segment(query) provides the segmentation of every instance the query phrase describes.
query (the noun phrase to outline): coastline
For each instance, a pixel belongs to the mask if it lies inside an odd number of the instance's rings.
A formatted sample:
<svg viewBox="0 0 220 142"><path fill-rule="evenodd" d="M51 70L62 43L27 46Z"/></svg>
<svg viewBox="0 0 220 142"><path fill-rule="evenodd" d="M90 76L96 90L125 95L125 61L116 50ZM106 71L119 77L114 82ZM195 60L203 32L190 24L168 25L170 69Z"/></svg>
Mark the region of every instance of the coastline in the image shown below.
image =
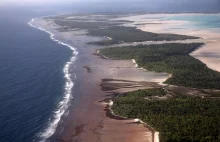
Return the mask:
<svg viewBox="0 0 220 142"><path fill-rule="evenodd" d="M59 102L59 103L56 110L55 109L54 114L49 120L47 128L42 132L38 134L40 136L38 136L41 140L39 141L44 141L53 135L56 130L58 123L61 119L61 118L65 113L68 107L69 103L72 98L72 89L74 85L74 84L71 78L73 75L70 74L70 65L74 63L76 59L76 57L78 53L76 49L68 44L62 42L54 38L54 34L52 32L48 31L45 29L34 25L35 18L34 18L27 24L30 26L37 29L45 32L50 35L51 40L52 40L60 44L65 46L72 50L72 54L73 54L69 61L67 61L63 69L64 77L66 80L66 82L64 86L65 88L64 97L63 95L63 100Z"/></svg>
<svg viewBox="0 0 220 142"><path fill-rule="evenodd" d="M220 71L220 67L217 67L216 64L220 61L218 56L220 52L218 48L218 46L220 42L220 34L217 32L220 31L220 28L200 29L195 29L192 27L184 27L184 23L185 24L189 23L189 21L167 20L161 20L160 18L164 16L183 15L183 16L188 15L219 15L219 13L203 14L205 13L190 13L174 14L176 13L170 14L165 14L145 14L137 16L126 17L117 19L118 20L130 20L135 22L132 24L125 24L125 26L132 26L143 31L151 32L156 33L166 33L179 34L184 35L201 37L202 38L197 40L193 40L181 41L185 43L190 42L201 42L201 41L205 43L205 45L200 48L192 53L190 55L204 63L210 68L213 70ZM144 43L140 43L138 44L153 44L149 42L142 42ZM153 23L161 23L159 24L151 24ZM156 17L154 16L158 17L153 19L152 17ZM133 45L137 45L138 43L133 43L135 44ZM164 43L168 43L166 42L161 42ZM137 25L140 24L142 25Z"/></svg>
<svg viewBox="0 0 220 142"><path fill-rule="evenodd" d="M144 81L155 82L151 79L148 80L142 77L145 75L148 76L147 72L144 72L139 69L137 64L133 61L122 60L116 61L108 59L102 59L99 57L93 55L97 47L91 47L87 48L86 42L82 43L81 42L88 39L84 37L80 38L80 40L73 36L76 33L58 33L57 31L57 35L53 35L71 42L72 44L66 44L54 38L51 39L59 43L66 46L73 47L69 45L76 45L79 53L77 60L83 61L80 63L76 63L79 68L78 71L81 75L76 74L82 87L80 87L78 95L81 95L78 106L75 108L70 108L69 113L63 125L60 129L59 126L58 121L55 127L59 127L58 128L52 137L52 140L62 140L66 141L71 140L96 141L101 141L110 142L115 140L122 141L126 141L130 142L139 140L140 141L150 141L150 138L153 137L149 129L136 124L132 124L128 125L129 121L121 121L109 118L104 110L108 104L99 104L98 101L103 100L107 98L111 98L115 92L119 93L123 93L140 89L151 87L152 84L145 85L139 83ZM117 79L109 83L115 83L118 89L109 91L104 91L100 89L101 80L108 78ZM205 51L202 49L207 49L210 44L215 47L216 43L210 42L211 38L204 37L202 38L207 39L206 45L192 53L192 56L198 58L193 53ZM117 80L118 79L122 79L132 81L132 88L126 88L125 82ZM47 23L46 27L50 29L56 29L54 26ZM70 73L71 68L72 63L68 62L69 63L67 73ZM89 73L83 66L87 66L92 70ZM116 132L114 132L120 125L120 129ZM210 67L209 62L203 61ZM179 32L179 34L177 29L176 31L179 35L184 33ZM49 32L51 38L53 34ZM130 132L126 131L126 129L130 129ZM159 29L159 31L164 31L163 29ZM127 136L128 133L133 135ZM70 74L74 74L72 70ZM77 100L73 99L73 103ZM186 36L188 31L185 31ZM68 76L69 80L72 77ZM148 134L146 137L146 132Z"/></svg>
<svg viewBox="0 0 220 142"><path fill-rule="evenodd" d="M113 92L105 91L101 90L99 85L104 78L123 79L135 81L132 84L133 88L123 88L124 83L119 81L119 88L116 92L124 92L147 88L143 84L135 85L141 82L148 80L149 81L153 81L155 75L159 73L146 72L135 67L132 61L123 60L119 61L109 60L105 60L93 55L97 48L96 46L87 48L88 46L86 40L97 40L97 38L92 39L92 37L86 37L80 35L75 32L70 32L62 33L55 31L57 26L50 22L46 21L42 19L38 19L37 23L39 27L45 31L49 31L51 37L60 43L64 43L62 44L69 47L77 47L77 51L80 53L77 56L77 60L73 65L69 65L72 74L74 71L78 72L77 77L79 88L77 91L77 97L74 93L74 98L70 101L72 105L68 109L69 114L66 116L59 116L60 121L56 121L56 124L52 127L57 129L49 133L45 133L50 140L62 140L66 141L71 140L98 141L97 142L102 140L107 141L112 141L112 138L119 141L131 141L135 139L141 140L145 141L152 138L151 131L142 126L136 124L128 125L126 121L121 121L109 119L106 115L106 113L104 110L105 106L97 105L97 101L104 99L108 96L111 96ZM163 81L167 75L163 74L157 76L158 81L162 79ZM122 129L118 132L113 132L112 129L116 130L118 125L120 125ZM133 134L128 138L127 134L129 133L127 131L128 127ZM91 69L90 74L84 67L88 65ZM64 41L69 41L70 44L65 44ZM72 69L73 66L77 66L77 69ZM150 134L145 137L146 132ZM147 76L144 79L143 76ZM82 88L79 86L85 86Z"/></svg>
<svg viewBox="0 0 220 142"><path fill-rule="evenodd" d="M155 142L159 142L159 132L158 132L152 127L145 122L144 122L141 120L137 118L136 119L132 119L125 117L117 115L116 115L112 109L112 107L114 103L112 100L113 99L108 99L110 100L105 100L104 103L106 104L103 104L107 107L105 107L108 115L109 115L109 117L114 119L123 120L132 121L127 123L132 123L141 124L145 127L150 130L152 134L151 135L152 139L150 140L149 138L149 141ZM116 98L120 96L121 94L117 95L113 98Z"/></svg>

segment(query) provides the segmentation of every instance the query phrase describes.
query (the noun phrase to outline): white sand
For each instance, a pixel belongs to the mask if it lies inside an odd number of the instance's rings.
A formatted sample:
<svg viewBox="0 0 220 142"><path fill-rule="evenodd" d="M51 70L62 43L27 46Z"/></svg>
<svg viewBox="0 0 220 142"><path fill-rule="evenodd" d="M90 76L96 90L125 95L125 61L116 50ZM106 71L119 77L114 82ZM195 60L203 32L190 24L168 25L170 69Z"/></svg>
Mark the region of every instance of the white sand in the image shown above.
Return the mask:
<svg viewBox="0 0 220 142"><path fill-rule="evenodd" d="M128 26L133 26L144 31L159 33L170 33L186 35L195 36L201 37L203 39L195 40L188 40L189 44L191 42L204 42L205 44L204 46L192 53L190 55L198 59L204 63L210 68L212 69L220 72L220 67L219 63L220 59L220 32L219 34L220 29L216 28L217 29L207 29L201 30L189 28L182 28L184 24L188 23L188 21L187 21L164 20L160 18L166 16L171 16L176 15L174 16L183 15L191 15L189 14L146 14L148 15L144 15L125 17L119 19L122 20L127 20L134 21L134 23L130 23L125 25ZM179 43L183 43L183 41L176 41ZM195 14L198 15L205 15L203 14ZM138 24L144 24L142 25L136 25ZM212 15L214 14L210 14L208 15Z"/></svg>

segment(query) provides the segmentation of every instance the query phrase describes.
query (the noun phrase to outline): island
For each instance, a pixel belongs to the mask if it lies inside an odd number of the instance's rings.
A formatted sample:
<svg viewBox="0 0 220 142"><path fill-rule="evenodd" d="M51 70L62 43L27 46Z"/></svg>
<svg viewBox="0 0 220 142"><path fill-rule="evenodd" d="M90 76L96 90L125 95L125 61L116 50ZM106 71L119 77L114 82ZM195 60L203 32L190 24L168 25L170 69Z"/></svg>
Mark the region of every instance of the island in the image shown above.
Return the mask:
<svg viewBox="0 0 220 142"><path fill-rule="evenodd" d="M81 141L130 142L155 142L160 141L164 142L177 141L220 141L220 108L220 72L211 68L207 62L193 55L208 45L216 43L212 38L199 37L200 33L192 35L175 33L160 29L158 27L166 25L167 21L152 20L152 16L158 17L158 14L147 14L150 20L137 23L137 19L146 14L132 13L133 14L118 13L97 13L95 14L75 14L45 17L33 20L33 24L46 30L53 34L55 38L75 48L79 53L71 71L76 73L78 86L74 89L78 90L78 95L73 95L73 99L68 116L64 116L59 124L55 133L50 139L66 141L70 140ZM151 31L154 26L161 32L155 32ZM149 27L149 31L144 31L145 27Z"/></svg>

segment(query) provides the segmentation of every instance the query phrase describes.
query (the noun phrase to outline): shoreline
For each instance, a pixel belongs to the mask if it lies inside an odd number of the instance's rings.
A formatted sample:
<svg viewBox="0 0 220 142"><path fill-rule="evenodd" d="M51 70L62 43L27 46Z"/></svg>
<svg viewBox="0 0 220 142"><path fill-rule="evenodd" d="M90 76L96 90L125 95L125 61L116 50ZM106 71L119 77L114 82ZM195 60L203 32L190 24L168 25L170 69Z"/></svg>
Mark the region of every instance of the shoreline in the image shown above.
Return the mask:
<svg viewBox="0 0 220 142"><path fill-rule="evenodd" d="M81 68L78 70L84 75L77 75L78 80L80 81L82 86L87 86L88 90L84 89L79 91L80 95L83 99L81 104L75 108L70 108L68 116L58 124L55 132L50 139L55 140L64 140L75 139L77 140L82 139L87 140L100 141L100 139L106 139L107 142L110 138L109 135L110 131L105 131L103 135L97 134L94 135L91 129L100 129L99 131L103 131L101 129L111 127L107 125L109 123L103 124L101 122L105 121L109 121L109 118L105 116L105 112L102 112L103 108L92 102L99 100L106 97L110 92L104 92L101 90L99 85L102 79L109 77L109 78L122 79L127 78L128 80L141 81L146 80L142 77L145 73L148 77L147 80L152 80L151 76L158 73L146 74L149 72L144 72L134 67L132 61L121 61L105 60L93 55L97 47L91 48L83 48L84 47L79 45L77 48L80 54L78 55L77 60L83 60L80 58L85 58L90 62L84 62L80 63L76 62ZM141 139L146 140L151 135L149 131L145 128L141 126L136 125L129 125L125 122L111 121L112 124L117 124L122 126L121 132L124 136L120 140L125 141L122 139L127 139L126 129L129 127L133 132L132 139ZM74 34L72 35L68 33L61 33L57 32L58 35L55 34L56 38L60 39L65 38L67 41L69 37L74 42ZM128 89L119 86L120 89L117 91L131 91L146 88L141 85L136 86L134 81L132 88ZM56 29L46 22L41 25L45 28L50 27L49 29ZM88 64L92 72L89 73L83 66L87 66ZM146 138L144 132L148 132L150 135ZM87 96L92 92L96 92L95 94L91 94L91 97ZM124 71L126 70L130 70L125 75ZM89 122L86 118L93 118ZM112 136L116 136L115 139L118 139L116 133ZM87 133L88 136L85 137L83 133ZM74 98L73 103L78 100ZM103 127L98 127L101 123ZM90 78L89 83L86 79ZM91 110L93 113L86 112ZM72 135L76 136L73 139ZM138 134L140 136L134 136ZM159 80L160 76L157 77ZM74 116L77 114L79 116ZM67 36L62 35L66 34Z"/></svg>
<svg viewBox="0 0 220 142"><path fill-rule="evenodd" d="M72 50L72 57L66 63L63 69L64 77L66 80L66 82L64 86L65 88L65 90L63 98L59 103L57 106L57 108L54 112L54 115L48 120L50 120L47 125L48 125L46 129L42 132L40 132L38 137L42 140L39 141L45 141L50 137L53 135L56 130L58 124L61 119L61 117L65 114L68 107L69 103L72 98L72 89L74 85L73 81L71 79L70 69L70 65L74 63L76 59L76 57L78 53L76 49L68 44L64 43L63 42L58 40L55 37L54 39L54 35L52 32L48 31L47 30L37 26L33 25L33 22L37 19L33 18L32 20L28 22L28 25L32 27L42 31L50 35L50 39L55 42L57 42L57 43L67 47L71 50ZM52 122L51 120L52 118Z"/></svg>
<svg viewBox="0 0 220 142"><path fill-rule="evenodd" d="M192 42L197 41L195 42L201 41L205 43L202 47L195 51L190 54L193 57L200 60L200 61L204 63L210 68L213 70L220 72L220 67L215 66L220 60L219 61L220 56L217 56L217 53L220 53L220 49L219 51L218 46L220 43L220 34L216 30L220 31L220 28L199 29L196 29L192 27L182 28L180 27L187 23L192 21L166 20L162 20L161 22L160 16L164 16L164 17L168 16L179 15L203 15L201 14L208 15L219 15L220 13L213 13L209 14L199 13L184 13L180 14L176 13L171 14L167 13L168 14L147 14L117 18L117 20L130 20L135 22L132 24L125 24L125 26L131 26L141 30L144 31L156 33L167 33L167 31L169 31L168 33L192 36L201 37L201 39L195 40L187 40L187 41ZM154 24L147 24L150 23L159 23L163 22L162 25ZM148 42L142 42L138 44L152 44ZM218 52L212 56L213 52L212 51ZM133 45L137 45L138 43L132 43ZM155 16L158 16L154 19L151 18ZM186 40L185 41L179 41L182 42L186 42ZM142 25L137 25L138 23ZM168 43L166 42L161 42L164 43ZM172 28L175 27L177 28Z"/></svg>
<svg viewBox="0 0 220 142"><path fill-rule="evenodd" d="M112 91L104 91L100 89L100 84L102 79L107 78L118 79L122 79L126 78L126 80L134 81L130 89L126 88L126 83L122 81L115 81L109 83L116 83L116 88L113 92L125 92L132 91L145 88L151 86L152 84L145 86L139 82L145 82L145 78L142 77L144 74L149 76L149 74L141 72L137 65L135 65L130 61L120 60L122 61L115 61L108 59L103 59L97 56L93 55L98 47L85 48L80 46L86 44L81 44L79 40L79 43L72 43L76 44L80 54L79 57L83 62L81 63L76 63L82 68L78 69L81 73L79 80L84 87L85 85L85 89L80 89L79 94L82 95L82 100L78 101L81 103L78 107L71 110L68 116L68 122L64 125L62 132L56 132L60 130L55 129L52 140L72 140L99 141L103 140L107 142L112 142L111 136L117 140L120 134L125 138L129 138L125 135L125 131L128 127L133 130L133 133L129 140L127 139L130 142L139 136L139 140L147 141L144 133L148 132L150 134L149 130L137 125L128 126L126 121L124 122L122 121L112 120L107 117L104 109L106 106L100 106L95 103L96 101L105 99L110 97L111 99L112 96ZM75 38L73 33L67 32L68 33L59 33L59 37L69 40L72 42L74 42ZM112 130L116 129L119 125L123 128L116 133L113 133ZM60 41L55 38L53 39L60 44L59 42L63 43L64 46L71 47L70 45ZM71 63L66 67L70 68L67 70L68 74L71 67ZM52 37L57 35L50 34L50 32L46 32ZM90 72L84 67L89 67ZM58 121L55 127L59 126ZM71 125L66 128L64 129L66 125ZM130 71L125 73L125 69ZM148 138L153 136L148 135ZM53 30L57 28L52 27ZM51 26L50 24L45 26ZM41 30L45 32L47 30ZM72 70L70 74L73 74ZM131 77L132 74L135 77ZM88 120L89 117L92 120ZM122 141L126 139L120 139ZM66 37L63 36L66 34ZM169 78L170 76L166 77Z"/></svg>
<svg viewBox="0 0 220 142"><path fill-rule="evenodd" d="M125 120L131 120L134 122L132 123L140 124L147 128L148 130L149 128L152 133L152 142L159 142L159 132L157 131L152 127L145 122L138 118L133 119L121 116L120 115L116 115L112 109L112 107L114 103L112 100L114 98L112 98L108 100L105 100L102 102L105 103L106 113L108 116L109 117L114 119ZM119 94L114 97L115 98L116 98L120 96L121 95L123 94ZM108 101L108 104L107 102Z"/></svg>

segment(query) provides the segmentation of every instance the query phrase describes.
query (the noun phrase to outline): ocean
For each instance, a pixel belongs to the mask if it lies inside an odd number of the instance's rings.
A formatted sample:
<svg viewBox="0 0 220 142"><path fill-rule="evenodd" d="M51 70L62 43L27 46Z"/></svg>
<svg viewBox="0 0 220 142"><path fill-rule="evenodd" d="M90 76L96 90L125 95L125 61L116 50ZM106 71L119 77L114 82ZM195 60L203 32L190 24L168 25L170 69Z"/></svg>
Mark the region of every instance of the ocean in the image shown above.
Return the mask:
<svg viewBox="0 0 220 142"><path fill-rule="evenodd" d="M28 23L35 15L20 13L20 14L1 13L0 16L0 92L0 142L20 142L43 141L50 136L55 130L57 124L66 109L67 109L69 100L72 98L71 94L71 90L74 84L70 79L69 68L70 64L74 61L74 53L72 49L66 45L54 39L52 40L52 36L45 32L43 32L38 29L31 27Z"/></svg>
<svg viewBox="0 0 220 142"><path fill-rule="evenodd" d="M220 27L220 14L198 14L190 15L186 15L182 14L184 15L178 15L168 16L162 17L162 19L167 20L185 21L189 22L182 25L182 28L191 28L200 30L201 29L215 29Z"/></svg>
<svg viewBox="0 0 220 142"><path fill-rule="evenodd" d="M75 77L70 75L69 66L73 64L77 53L74 48L55 39L54 39L52 34L32 26L30 22L33 17L44 16L24 12L19 14L14 11L14 13L2 12L0 8L0 89L0 142L21 142L44 141L52 135L62 115L66 112L69 102L73 98L71 91L75 81L70 79ZM178 16L164 17L172 20L191 21L190 25L183 25L186 26L192 26L202 28L213 28L220 27L219 15L202 17L196 16L192 17L188 16Z"/></svg>

